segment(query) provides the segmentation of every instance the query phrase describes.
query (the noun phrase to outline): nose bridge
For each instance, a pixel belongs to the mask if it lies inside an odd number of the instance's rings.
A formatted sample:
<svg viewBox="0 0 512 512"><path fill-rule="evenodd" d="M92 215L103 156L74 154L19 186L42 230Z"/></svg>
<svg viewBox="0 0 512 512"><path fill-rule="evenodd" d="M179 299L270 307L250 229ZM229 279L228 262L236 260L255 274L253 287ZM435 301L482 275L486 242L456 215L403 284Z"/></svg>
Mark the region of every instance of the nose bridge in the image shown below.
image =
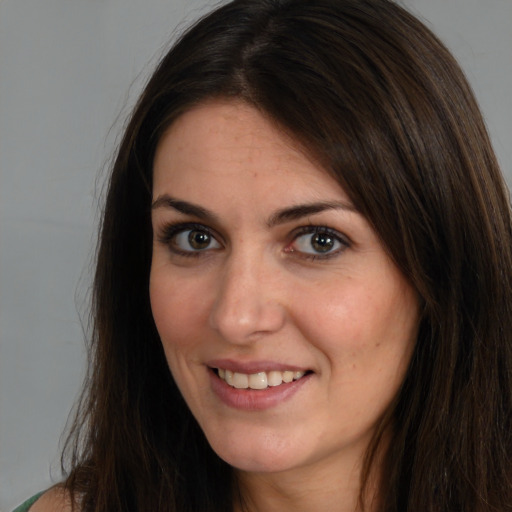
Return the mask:
<svg viewBox="0 0 512 512"><path fill-rule="evenodd" d="M278 267L269 258L245 248L235 251L227 258L219 278L217 293L210 315L210 323L226 340L232 343L245 343L253 340L255 336L273 332L280 329L284 321L284 308L276 289Z"/></svg>

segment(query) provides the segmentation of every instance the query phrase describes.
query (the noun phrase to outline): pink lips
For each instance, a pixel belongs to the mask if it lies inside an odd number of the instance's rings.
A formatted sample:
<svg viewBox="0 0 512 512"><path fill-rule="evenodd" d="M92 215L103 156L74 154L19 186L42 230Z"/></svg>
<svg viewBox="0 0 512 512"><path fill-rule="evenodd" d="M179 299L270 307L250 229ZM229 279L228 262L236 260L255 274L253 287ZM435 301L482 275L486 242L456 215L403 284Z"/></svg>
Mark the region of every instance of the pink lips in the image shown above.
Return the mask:
<svg viewBox="0 0 512 512"><path fill-rule="evenodd" d="M250 374L265 371L284 371L288 370L297 371L305 371L308 369L266 361L249 362L245 363L236 361L223 359L208 362L211 386L214 392L224 404L237 409L248 411L259 411L275 407L285 402L298 392L306 382L308 382L312 374L308 373L303 377L298 380L261 390L245 389L238 389L234 388L221 379L213 369L221 368L235 372Z"/></svg>
<svg viewBox="0 0 512 512"><path fill-rule="evenodd" d="M285 364L277 363L273 361L254 361L244 362L227 359L219 359L215 360L207 361L206 365L211 368L221 368L235 372L250 374L265 371L284 371L288 370L295 371L308 371L308 368L302 368L302 367Z"/></svg>

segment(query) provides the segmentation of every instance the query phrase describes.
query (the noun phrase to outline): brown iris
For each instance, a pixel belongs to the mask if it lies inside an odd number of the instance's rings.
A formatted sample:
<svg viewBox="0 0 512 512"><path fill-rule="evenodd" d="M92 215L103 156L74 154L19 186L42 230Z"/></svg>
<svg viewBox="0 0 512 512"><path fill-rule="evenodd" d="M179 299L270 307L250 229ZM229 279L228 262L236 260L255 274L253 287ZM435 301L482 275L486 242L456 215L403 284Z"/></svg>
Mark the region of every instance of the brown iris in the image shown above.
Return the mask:
<svg viewBox="0 0 512 512"><path fill-rule="evenodd" d="M211 238L210 234L204 231L196 230L191 230L188 236L188 240L191 247L196 250L202 250L208 248L211 242Z"/></svg>
<svg viewBox="0 0 512 512"><path fill-rule="evenodd" d="M327 233L317 233L312 236L311 241L311 245L315 251L322 253L330 251L334 246L335 240L332 236Z"/></svg>

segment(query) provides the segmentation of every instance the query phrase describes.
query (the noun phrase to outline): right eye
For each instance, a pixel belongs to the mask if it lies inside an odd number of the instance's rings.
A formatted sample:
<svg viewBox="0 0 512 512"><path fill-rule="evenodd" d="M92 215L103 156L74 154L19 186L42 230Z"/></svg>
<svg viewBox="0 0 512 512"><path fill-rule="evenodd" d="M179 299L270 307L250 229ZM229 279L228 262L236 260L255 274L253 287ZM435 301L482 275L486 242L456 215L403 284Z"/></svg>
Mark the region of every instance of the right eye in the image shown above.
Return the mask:
<svg viewBox="0 0 512 512"><path fill-rule="evenodd" d="M179 225L177 226L170 226L166 227L160 241L169 246L171 250L175 253L187 256L194 256L202 252L209 250L221 249L221 245L207 227L200 225Z"/></svg>

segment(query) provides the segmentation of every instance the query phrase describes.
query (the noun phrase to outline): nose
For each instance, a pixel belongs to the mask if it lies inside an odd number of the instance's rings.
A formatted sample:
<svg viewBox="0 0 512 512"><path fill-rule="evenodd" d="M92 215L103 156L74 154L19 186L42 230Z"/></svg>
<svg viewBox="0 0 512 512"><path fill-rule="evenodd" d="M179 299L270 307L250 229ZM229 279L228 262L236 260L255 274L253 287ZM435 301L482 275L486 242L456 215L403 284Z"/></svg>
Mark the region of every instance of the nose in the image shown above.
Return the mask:
<svg viewBox="0 0 512 512"><path fill-rule="evenodd" d="M219 276L217 294L210 312L210 324L213 329L217 330L226 341L237 344L243 344L250 343L262 336L277 332L283 327L286 315L286 309L279 291L278 278L279 271L276 264L252 254L245 257L241 255L229 258Z"/></svg>

